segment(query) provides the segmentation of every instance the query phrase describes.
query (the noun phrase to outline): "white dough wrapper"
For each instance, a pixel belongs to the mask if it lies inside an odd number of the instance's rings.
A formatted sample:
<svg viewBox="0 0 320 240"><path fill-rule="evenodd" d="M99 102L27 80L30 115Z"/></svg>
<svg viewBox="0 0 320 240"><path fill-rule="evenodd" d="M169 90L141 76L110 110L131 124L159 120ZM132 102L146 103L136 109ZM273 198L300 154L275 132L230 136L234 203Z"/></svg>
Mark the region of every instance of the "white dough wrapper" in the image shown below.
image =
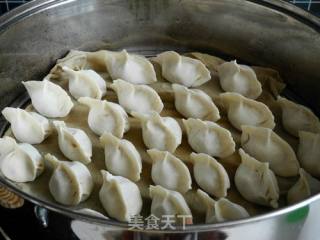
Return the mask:
<svg viewBox="0 0 320 240"><path fill-rule="evenodd" d="M277 102L278 102L282 110L282 124L285 130L294 136L299 137L299 131L305 131L315 133L320 133L320 123L318 117L308 108L302 105L293 102L283 97L278 96Z"/></svg>
<svg viewBox="0 0 320 240"><path fill-rule="evenodd" d="M48 137L51 133L52 129L49 122L46 118L35 112L28 112L22 109L18 108L7 107L2 110L2 114L11 125L11 129L13 134L18 141L31 144L38 144L44 141L44 139Z"/></svg>
<svg viewBox="0 0 320 240"><path fill-rule="evenodd" d="M175 191L169 190L159 185L155 186L151 185L149 189L150 193L150 196L152 200L151 209L151 214L152 214L161 219L166 215L175 216L175 223L181 223L181 220L188 224L192 224L192 214L190 209L188 205L183 196L179 192Z"/></svg>
<svg viewBox="0 0 320 240"><path fill-rule="evenodd" d="M299 173L300 177L296 183L289 190L287 194L287 203L289 204L293 204L302 201L307 198L315 194L320 193L320 182L319 180L314 178L304 170L305 169L300 168Z"/></svg>
<svg viewBox="0 0 320 240"><path fill-rule="evenodd" d="M230 156L235 150L235 143L229 130L228 130L213 122L208 121L204 121L197 119L190 118L186 120L184 119L182 120L187 133L188 141L193 150L199 153L205 153L211 156L224 158Z"/></svg>
<svg viewBox="0 0 320 240"><path fill-rule="evenodd" d="M228 174L224 167L215 159L207 154L201 153L197 154L195 153L191 153L190 157L193 163L193 169L194 177L198 185L206 192L216 197L221 198L227 196L227 191L230 187L230 182Z"/></svg>
<svg viewBox="0 0 320 240"><path fill-rule="evenodd" d="M168 189L180 192L180 193L184 193L191 189L191 185L192 181L189 169L183 162L183 161L173 155L169 152L165 151L160 151L156 149L151 149L147 151L153 162L152 164L151 175L153 181L156 185L160 185Z"/></svg>
<svg viewBox="0 0 320 240"><path fill-rule="evenodd" d="M279 191L278 183L276 177L273 172L269 168L269 163L265 162L260 162L246 153L240 147L239 152L241 159L241 163L237 169L235 174L234 181L237 189L244 198L249 201L260 205L269 206L276 208L278 207Z"/></svg>
<svg viewBox="0 0 320 240"><path fill-rule="evenodd" d="M264 127L272 129L275 127L275 123L273 114L270 109L266 105L261 102L256 101L252 99L247 98L237 93L224 93L219 95L219 99L221 100L223 106L226 110L228 119L232 125L236 128L241 131L241 126L246 125L261 127Z"/></svg>
<svg viewBox="0 0 320 240"><path fill-rule="evenodd" d="M120 105L129 113L133 112L137 112L143 114L148 114L154 111L160 113L164 106L160 97L156 91L152 88L146 85L136 85L125 81L121 79L117 79L119 80L114 80L110 87L112 89L116 92L118 99Z"/></svg>
<svg viewBox="0 0 320 240"><path fill-rule="evenodd" d="M316 177L320 178L320 134L318 133L314 133L302 131L299 131L299 142L298 151L297 153L298 159L302 167L309 173L315 177Z"/></svg>
<svg viewBox="0 0 320 240"><path fill-rule="evenodd" d="M54 118L63 117L67 116L73 107L73 103L71 99L64 89L58 85L51 82L46 79L42 81L32 81L22 82L26 89L30 97L33 106L40 114L50 118Z"/></svg>
<svg viewBox="0 0 320 240"><path fill-rule="evenodd" d="M262 86L260 82L259 82L255 73L251 67L244 65L237 64L236 60L229 62L225 62L217 67L221 87L224 91L229 92L233 92L238 93L248 98L255 99L261 95L262 91Z"/></svg>
<svg viewBox="0 0 320 240"><path fill-rule="evenodd" d="M106 83L105 81L99 74L92 70L80 70L76 71L66 66L62 67L62 73L68 80L68 88L71 95L76 99L80 98L81 97L90 97L96 99L101 99L106 93Z"/></svg>
<svg viewBox="0 0 320 240"><path fill-rule="evenodd" d="M163 77L170 82L175 83L181 84L187 87L196 87L208 82L211 78L210 72L202 62L196 59L180 55L173 51L169 51L158 54L155 58L151 59L161 65L161 72Z"/></svg>
<svg viewBox="0 0 320 240"><path fill-rule="evenodd" d="M259 161L264 162L268 162L272 171L277 175L283 177L292 177L298 175L299 167L299 163L295 153L291 146L284 140L274 132L268 128L249 126L242 126L241 145L244 150L253 157Z"/></svg>
<svg viewBox="0 0 320 240"><path fill-rule="evenodd" d="M216 201L213 199L206 193L199 189L198 188L197 193L198 197L201 203L205 206L206 212L206 218L205 222L208 224L228 221L237 220L249 217L249 214L246 209L239 205L225 198L220 198L220 199Z"/></svg>
<svg viewBox="0 0 320 240"><path fill-rule="evenodd" d="M143 56L138 55L134 54L129 54L126 50L120 51L122 52L105 51L105 61L108 71L111 76L113 80L118 79L122 79L128 82L135 84L149 84L153 83L157 81L156 74L153 66L148 59Z"/></svg>
<svg viewBox="0 0 320 240"><path fill-rule="evenodd" d="M0 138L0 169L4 176L9 179L15 182L30 182L35 180L44 170L44 163L43 159L38 150L31 145L26 143L17 144L13 138L9 137Z"/></svg>
<svg viewBox="0 0 320 240"><path fill-rule="evenodd" d="M140 114L132 111L132 115L136 118L140 120L142 129L143 140L145 145L150 149L154 148L163 151L167 151L173 153L176 149L181 143L182 139L182 131L179 124L174 118L170 117L161 117L157 112L153 112L149 115Z"/></svg>
<svg viewBox="0 0 320 240"><path fill-rule="evenodd" d="M174 92L175 102L175 107L177 111L187 118L198 118L204 120L212 121L217 122L220 118L219 110L216 106L210 96L201 90L197 89L189 89L183 85L175 84L171 84Z"/></svg>
<svg viewBox="0 0 320 240"><path fill-rule="evenodd" d="M73 161L78 161L87 164L91 162L92 152L92 144L90 139L86 133L82 129L72 128L66 126L65 122L61 121L53 121L53 125L54 125L57 131L58 135L58 144L61 151L67 158Z"/></svg>
<svg viewBox="0 0 320 240"><path fill-rule="evenodd" d="M129 141L125 139L120 139L114 136L110 133L104 133L100 138L100 143L104 146L105 158L105 164L108 171L112 174L119 175L127 178L132 181L136 181L140 180L140 176L142 169L142 164L141 157L135 146Z"/></svg>
<svg viewBox="0 0 320 240"><path fill-rule="evenodd" d="M129 125L128 116L124 109L118 104L110 102L90 98L86 97L82 97L78 99L78 102L85 105L89 107L88 124L91 130L96 134L100 136L105 132L110 133L117 137L122 138L125 132L129 131Z"/></svg>
<svg viewBox="0 0 320 240"><path fill-rule="evenodd" d="M102 205L110 217L112 217L120 221L125 222L129 222L131 218L140 213L143 204L139 188L135 183L126 178L119 176L114 176L107 172L108 171L100 170L103 178L103 183L100 190L99 194L99 198Z"/></svg>

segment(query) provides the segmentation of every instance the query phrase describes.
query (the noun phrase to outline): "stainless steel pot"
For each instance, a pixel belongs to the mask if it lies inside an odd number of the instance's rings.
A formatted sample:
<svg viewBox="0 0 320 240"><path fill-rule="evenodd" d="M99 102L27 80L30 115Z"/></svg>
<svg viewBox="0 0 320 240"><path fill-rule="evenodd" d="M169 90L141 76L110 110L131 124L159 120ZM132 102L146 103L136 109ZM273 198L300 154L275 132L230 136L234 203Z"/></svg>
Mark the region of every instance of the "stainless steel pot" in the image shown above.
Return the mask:
<svg viewBox="0 0 320 240"><path fill-rule="evenodd" d="M170 49L181 51L196 50L226 57L234 57L246 62L275 68L279 71L288 84L288 93L313 108L315 112L320 113L320 70L320 20L313 16L291 5L279 0L248 1L242 0L122 0L88 1L84 0L72 1L39 0L31 2L10 12L0 18L0 109L10 105L19 106L27 98L21 83L22 80L41 79L54 63L55 59L62 57L70 49L94 50L103 48L114 49L126 49L148 55ZM316 212L320 210L320 194L298 204L263 215L243 220L211 225L194 225L186 227L185 231L179 229L169 232L158 232L138 231L133 234L135 238L146 239L150 236L165 237L163 236L184 237L191 239L299 239L316 239L320 220ZM20 195L36 204L68 216L78 221L91 222L80 226L89 226L88 230L97 231L98 224L101 230L121 234L127 232L128 226L112 220L105 220L75 212L59 205L35 198L17 188L1 176L0 183L5 185ZM0 118L0 125L4 131L4 120Z"/></svg>

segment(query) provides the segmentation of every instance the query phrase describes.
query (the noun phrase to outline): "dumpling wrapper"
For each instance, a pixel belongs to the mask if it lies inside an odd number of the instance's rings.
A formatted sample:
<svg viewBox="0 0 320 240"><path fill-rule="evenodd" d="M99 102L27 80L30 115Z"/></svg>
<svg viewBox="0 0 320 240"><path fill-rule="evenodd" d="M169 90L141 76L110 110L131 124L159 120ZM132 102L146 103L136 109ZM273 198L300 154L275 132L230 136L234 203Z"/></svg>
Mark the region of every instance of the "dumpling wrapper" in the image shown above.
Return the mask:
<svg viewBox="0 0 320 240"><path fill-rule="evenodd" d="M46 79L42 81L32 81L22 82L26 89L31 99L33 107L37 110L40 114L50 118L54 118L63 117L67 116L73 107L74 106L71 99L64 89L57 85L51 82Z"/></svg>
<svg viewBox="0 0 320 240"><path fill-rule="evenodd" d="M198 118L204 120L213 121L215 122L220 119L219 109L216 106L210 97L206 93L201 90L197 89L189 89L182 85L176 84L172 84L173 89L175 98L175 107L177 111L187 118Z"/></svg>
<svg viewBox="0 0 320 240"><path fill-rule="evenodd" d="M293 204L302 201L307 198L311 196L320 192L320 181L314 178L303 169L301 168L299 171L300 178L298 180L295 185L292 186L289 190L287 194L287 200L288 204Z"/></svg>
<svg viewBox="0 0 320 240"><path fill-rule="evenodd" d="M320 123L318 118L311 110L304 106L293 102L285 98L278 96L277 102L278 102L282 110L282 123L285 130L294 136L299 137L299 131L304 131L316 133L320 133Z"/></svg>
<svg viewBox="0 0 320 240"><path fill-rule="evenodd" d="M279 136L269 128L258 127L248 126L242 126L241 144L243 149L249 154L253 157L259 161L264 162L269 162L271 170L277 175L283 177L290 177L298 175L299 167L299 163L295 154L291 146Z"/></svg>
<svg viewBox="0 0 320 240"><path fill-rule="evenodd" d="M298 151L297 153L298 159L302 167L309 173L315 177L316 177L320 178L320 134L318 133L314 133L302 131L299 131L299 142Z"/></svg>
<svg viewBox="0 0 320 240"><path fill-rule="evenodd" d="M218 72L220 84L223 90L227 92L233 92L238 93L248 98L255 99L261 95L262 91L262 87L260 82L259 82L255 73L251 67L244 65L239 65L235 60L230 62L225 62L217 67Z"/></svg>
<svg viewBox="0 0 320 240"><path fill-rule="evenodd" d="M261 127L264 127L272 129L275 127L275 123L273 114L270 110L266 105L262 103L245 97L237 93L224 93L219 95L219 99L221 100L223 106L227 112L228 119L232 125L236 128L241 131L241 126L246 125Z"/></svg>
<svg viewBox="0 0 320 240"><path fill-rule="evenodd" d="M201 203L205 206L206 212L206 218L205 223L209 224L211 223L215 223L228 221L237 220L249 217L249 214L246 209L239 205L225 198L220 198L217 202L213 199L206 193L199 189L198 188L197 193L198 197Z"/></svg>
<svg viewBox="0 0 320 240"><path fill-rule="evenodd" d="M110 87L112 89L116 92L118 99L120 105L129 113L136 112L144 114L148 114L153 111L159 113L161 112L164 106L160 97L156 91L152 88L146 85L135 85L120 79L113 81Z"/></svg>
<svg viewBox="0 0 320 240"><path fill-rule="evenodd" d="M4 138L0 138L0 168L1 166L2 160L11 152L15 149L17 143L16 142L14 138L7 136L2 137Z"/></svg>
<svg viewBox="0 0 320 240"><path fill-rule="evenodd" d="M67 67L75 71L86 69L90 69L95 71L98 72L106 72L107 70L105 60L106 51L105 50L101 50L94 52L88 52L76 50L70 50L68 54L63 58L57 60L56 65L51 69L49 74L45 78L56 79L61 77L62 69L63 67Z"/></svg>
<svg viewBox="0 0 320 240"><path fill-rule="evenodd" d="M194 177L198 185L206 192L216 197L221 198L227 196L227 191L230 187L230 182L228 174L224 167L215 159L207 154L201 153L197 154L195 153L191 153L190 157L193 163L193 169Z"/></svg>
<svg viewBox="0 0 320 240"><path fill-rule="evenodd" d="M22 109L18 108L7 107L2 110L2 114L11 125L11 129L13 134L18 141L31 144L38 144L44 141L44 139L50 135L52 131L49 121L46 118L35 112L28 112Z"/></svg>
<svg viewBox="0 0 320 240"><path fill-rule="evenodd" d="M167 189L180 192L180 193L184 193L191 189L191 185L192 181L190 173L188 167L180 159L176 157L172 154L166 151L160 151L156 149L151 149L147 151L153 162L151 172L151 176L153 181L156 185L160 185Z"/></svg>
<svg viewBox="0 0 320 240"><path fill-rule="evenodd" d="M151 207L151 214L161 219L166 215L175 216L176 220L175 223L180 224L181 220L188 224L192 224L192 214L190 209L188 205L183 196L179 192L175 191L169 190L159 185L155 186L149 186L150 196L152 200Z"/></svg>
<svg viewBox="0 0 320 240"><path fill-rule="evenodd" d="M179 124L174 118L168 117L161 117L157 112L153 112L149 115L145 115L134 112L131 113L135 118L139 119L141 123L143 140L145 145L150 149L154 148L163 151L167 151L173 153L176 149L181 143L182 139L182 131Z"/></svg>
<svg viewBox="0 0 320 240"><path fill-rule="evenodd" d="M78 102L87 106L90 108L88 116L88 124L91 130L95 133L100 136L105 132L110 133L117 137L122 138L125 132L129 131L129 125L128 116L124 109L118 104L110 102L98 100L86 97L82 97L78 99Z"/></svg>
<svg viewBox="0 0 320 240"><path fill-rule="evenodd" d="M41 175L44 169L44 162L42 157L36 148L29 144L25 143L17 144L13 138L9 137L0 138L0 169L4 176L12 181L21 183L22 182L29 182L33 181L40 175Z"/></svg>
<svg viewBox="0 0 320 240"><path fill-rule="evenodd" d="M110 133L104 133L100 138L100 143L104 146L105 158L105 163L107 170L111 173L115 175L119 175L127 178L132 181L136 181L140 180L140 176L142 169L142 164L141 157L135 146L129 141L124 139L120 139L114 136Z"/></svg>
<svg viewBox="0 0 320 240"><path fill-rule="evenodd" d="M234 181L237 189L244 198L250 202L257 204L266 206L270 206L274 208L278 208L279 190L277 180L273 172L269 168L269 163L260 162L252 157L246 153L240 148L239 153L241 157L241 163L237 169L235 174Z"/></svg>
<svg viewBox="0 0 320 240"><path fill-rule="evenodd" d="M54 125L57 131L58 135L58 144L61 151L67 158L73 161L78 161L87 164L91 162L92 152L92 144L90 139L84 131L80 129L67 127L63 121L53 121L53 125Z"/></svg>
<svg viewBox="0 0 320 240"><path fill-rule="evenodd" d="M83 163L75 161L60 161L54 156L50 154L46 154L45 159L52 168L53 170L52 176L50 177L49 184L49 189L52 196L58 203L69 206L74 206L86 200L90 195L93 189L94 184L93 179L89 170Z"/></svg>
<svg viewBox="0 0 320 240"><path fill-rule="evenodd" d="M211 78L210 72L202 62L196 59L180 55L173 51L168 51L162 53L158 55L154 58L152 60L160 64L162 76L167 80L172 83L176 83L181 84L187 87L196 87L208 82Z"/></svg>
<svg viewBox="0 0 320 240"><path fill-rule="evenodd" d="M105 81L99 74L92 70L81 70L75 71L72 69L65 66L63 67L62 68L62 73L68 80L68 86L70 94L76 99L80 98L81 97L90 97L96 99L101 99L106 93L106 83Z"/></svg>
<svg viewBox="0 0 320 240"><path fill-rule="evenodd" d="M100 170L103 178L103 183L100 190L99 194L99 198L102 205L110 217L112 217L120 221L125 222L130 222L131 217L139 214L142 208L142 204L143 204L139 188L135 183L126 178L119 176L114 176L107 172L108 171Z"/></svg>
<svg viewBox="0 0 320 240"><path fill-rule="evenodd" d="M113 80L118 79L122 79L128 82L135 84L149 84L153 83L157 81L156 74L153 66L148 59L143 56L132 54L128 54L126 50L120 51L122 52L105 51L105 61L108 71L111 76Z"/></svg>
<svg viewBox="0 0 320 240"><path fill-rule="evenodd" d="M183 118L183 123L187 132L188 142L194 151L198 153L205 153L211 156L224 158L230 156L235 150L235 143L229 130L228 130L213 122L208 121L204 121L197 119L190 118L186 120Z"/></svg>

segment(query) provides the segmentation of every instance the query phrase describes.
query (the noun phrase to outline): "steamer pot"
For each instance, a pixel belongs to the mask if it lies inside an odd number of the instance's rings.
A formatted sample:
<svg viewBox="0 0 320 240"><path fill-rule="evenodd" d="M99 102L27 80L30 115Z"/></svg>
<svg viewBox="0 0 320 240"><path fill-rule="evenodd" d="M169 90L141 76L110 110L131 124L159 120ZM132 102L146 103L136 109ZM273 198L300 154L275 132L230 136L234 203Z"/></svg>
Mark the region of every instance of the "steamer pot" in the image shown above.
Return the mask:
<svg viewBox="0 0 320 240"><path fill-rule="evenodd" d="M88 1L84 0L36 0L22 6L0 17L0 110L7 106L21 106L28 97L20 81L35 79L42 79L54 64L55 60L62 57L71 49L78 49L91 51L99 49L126 49L146 55L153 55L159 52L172 49L182 52L195 50L221 56L228 59L237 58L246 63L270 67L278 70L288 85L287 94L313 109L316 113L320 114L320 19L283 1L273 0L252 1L248 0L95 0ZM261 240L274 239L315 239L320 219L315 212L320 210L320 194L314 196L300 203L265 214L247 219L217 224L187 226L185 230L179 229L168 231L140 231L130 232L127 225L111 220L107 220L75 212L62 206L36 198L18 188L0 175L0 184L4 185L23 197L40 206L67 216L73 220L73 226L97 235L100 230L103 237L112 236L116 239L132 239L125 236L135 239L257 239ZM1 135L6 128L4 119L0 118Z"/></svg>

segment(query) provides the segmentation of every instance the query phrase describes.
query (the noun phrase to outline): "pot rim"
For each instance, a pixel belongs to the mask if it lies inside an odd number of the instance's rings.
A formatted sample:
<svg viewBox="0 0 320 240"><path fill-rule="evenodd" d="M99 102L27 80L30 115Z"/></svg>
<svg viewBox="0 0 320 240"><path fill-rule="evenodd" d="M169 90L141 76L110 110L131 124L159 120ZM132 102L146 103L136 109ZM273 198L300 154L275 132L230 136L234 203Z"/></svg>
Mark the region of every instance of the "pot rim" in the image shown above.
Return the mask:
<svg viewBox="0 0 320 240"><path fill-rule="evenodd" d="M201 224L187 225L183 228L178 226L174 230L170 229L158 230L139 230L139 231L157 233L155 232L163 233L196 232L220 230L240 225L263 221L278 216L292 213L306 207L311 203L320 199L320 194L317 194L301 202L274 211L243 219L211 224ZM104 219L94 216L85 214L59 204L39 199L29 194L24 192L15 186L11 182L0 176L0 184L8 188L15 193L38 206L46 208L74 219L81 220L91 223L108 226L115 230L128 230L137 231L136 229L130 229L129 224L110 219ZM13 24L25 18L54 7L76 1L78 0L35 0L24 4L8 12L0 17L0 34ZM308 12L282 0L244 0L252 3L276 10L291 16L296 19L315 29L320 33L320 18L317 17ZM1 128L0 131L0 136L2 136L7 128L8 124L2 124L2 117L0 117ZM26 99L29 98L25 95L14 101L13 105L20 105L22 99Z"/></svg>

